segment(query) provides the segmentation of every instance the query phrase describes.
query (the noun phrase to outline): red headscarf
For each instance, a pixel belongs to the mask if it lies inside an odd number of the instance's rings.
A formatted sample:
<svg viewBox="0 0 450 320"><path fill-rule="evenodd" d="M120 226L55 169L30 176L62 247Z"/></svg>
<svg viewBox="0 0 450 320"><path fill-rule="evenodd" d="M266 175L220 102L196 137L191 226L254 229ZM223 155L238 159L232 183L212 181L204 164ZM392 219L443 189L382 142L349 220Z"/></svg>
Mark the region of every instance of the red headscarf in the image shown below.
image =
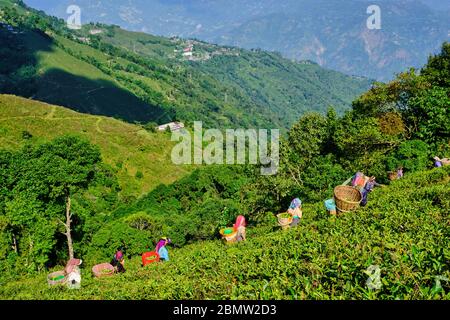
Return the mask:
<svg viewBox="0 0 450 320"><path fill-rule="evenodd" d="M115 255L115 258L119 261L121 261L123 257L123 255L122 251L119 250Z"/></svg>
<svg viewBox="0 0 450 320"><path fill-rule="evenodd" d="M244 216L240 215L239 215L236 220L236 223L234 224L234 228L237 229L242 226L245 227L246 225L246 221Z"/></svg>
<svg viewBox="0 0 450 320"><path fill-rule="evenodd" d="M70 259L67 264L65 269L68 274L72 272L75 268L75 266L77 266L81 265L82 261L81 259Z"/></svg>

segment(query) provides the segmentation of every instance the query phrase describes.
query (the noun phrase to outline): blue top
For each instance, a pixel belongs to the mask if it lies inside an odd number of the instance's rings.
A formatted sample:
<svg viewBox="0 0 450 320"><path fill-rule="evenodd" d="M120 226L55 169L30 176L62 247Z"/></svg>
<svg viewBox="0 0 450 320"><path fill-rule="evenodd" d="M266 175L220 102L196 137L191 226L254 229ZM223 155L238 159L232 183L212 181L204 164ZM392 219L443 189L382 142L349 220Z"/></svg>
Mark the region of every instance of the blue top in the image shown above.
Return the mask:
<svg viewBox="0 0 450 320"><path fill-rule="evenodd" d="M165 261L169 261L169 257L168 250L164 247L166 246L164 246L159 249L158 253L161 259L164 259Z"/></svg>

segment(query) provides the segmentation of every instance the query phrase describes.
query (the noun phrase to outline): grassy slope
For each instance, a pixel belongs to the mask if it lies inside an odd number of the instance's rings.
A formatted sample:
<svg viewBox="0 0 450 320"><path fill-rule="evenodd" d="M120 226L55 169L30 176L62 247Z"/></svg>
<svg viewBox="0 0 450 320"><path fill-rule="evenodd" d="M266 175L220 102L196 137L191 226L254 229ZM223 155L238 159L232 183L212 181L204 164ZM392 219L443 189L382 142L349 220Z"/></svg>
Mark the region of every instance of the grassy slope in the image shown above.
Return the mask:
<svg viewBox="0 0 450 320"><path fill-rule="evenodd" d="M41 35L34 32L26 32L26 45L28 50L35 53L38 62L39 84L35 99L69 107L80 112L120 117L129 120L133 119L142 120L147 119L152 112L153 107L141 101L120 84L112 77L104 73L92 65L72 56ZM100 60L105 60L105 56L96 50L61 37L55 36L64 45Z"/></svg>
<svg viewBox="0 0 450 320"><path fill-rule="evenodd" d="M63 287L48 288L45 273L0 285L0 298L5 299L244 299L435 299L450 299L450 283L442 282L444 293L435 289L435 276L450 277L450 237L448 212L450 208L450 167L413 174L384 188L379 188L371 194L368 207L357 212L336 218L328 216L324 211L323 204L305 205L304 218L299 228L283 232L276 227L248 228L248 242L230 246L224 245L219 240L199 243L177 250L171 249L171 262L142 268L138 256L127 262L128 273L105 279L94 279L89 271L92 266L84 266L82 290L70 291ZM368 276L364 271L371 265L379 265L381 269L382 287L380 291L369 291L365 284Z"/></svg>
<svg viewBox="0 0 450 320"><path fill-rule="evenodd" d="M63 134L78 134L85 137L93 143L100 146L104 161L118 170L118 178L125 195L139 196L149 191L161 183L172 183L191 170L187 167L173 166L170 157L173 144L170 140L170 136L165 134L149 133L141 127L110 118L99 116L94 116L82 114L64 108L9 95L0 95L0 148L17 148L24 144L21 133L25 130L33 135L33 142L49 140ZM144 179L136 179L135 175L138 170L144 174ZM122 168L118 168L122 162Z"/></svg>

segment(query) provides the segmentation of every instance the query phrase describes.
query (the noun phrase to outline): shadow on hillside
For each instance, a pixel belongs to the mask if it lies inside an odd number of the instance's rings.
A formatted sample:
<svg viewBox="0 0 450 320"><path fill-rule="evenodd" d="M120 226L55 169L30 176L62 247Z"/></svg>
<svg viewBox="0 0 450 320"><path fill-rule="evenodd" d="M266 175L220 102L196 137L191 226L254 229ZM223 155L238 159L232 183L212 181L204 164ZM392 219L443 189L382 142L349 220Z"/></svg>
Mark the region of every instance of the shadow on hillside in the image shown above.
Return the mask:
<svg viewBox="0 0 450 320"><path fill-rule="evenodd" d="M90 114L101 115L118 118L131 122L137 121L142 122L146 122L153 121L157 122L170 120L168 114L160 107L148 105L129 92L117 86L112 82L104 80L93 80L71 74L59 69L51 69L39 78L40 85L34 99L57 105L61 105L76 111Z"/></svg>
<svg viewBox="0 0 450 320"><path fill-rule="evenodd" d="M129 122L147 122L151 121L160 123L171 121L172 113L160 107L151 105L141 100L131 93L113 82L100 79L90 79L69 73L61 69L56 68L48 70L43 74L39 74L38 65L39 61L38 54L49 52L53 51L53 39L39 30L20 30L16 28L12 31L5 25L0 25L0 42L5 44L0 51L0 93L12 94L66 107L79 112L91 114L108 116L122 119Z"/></svg>

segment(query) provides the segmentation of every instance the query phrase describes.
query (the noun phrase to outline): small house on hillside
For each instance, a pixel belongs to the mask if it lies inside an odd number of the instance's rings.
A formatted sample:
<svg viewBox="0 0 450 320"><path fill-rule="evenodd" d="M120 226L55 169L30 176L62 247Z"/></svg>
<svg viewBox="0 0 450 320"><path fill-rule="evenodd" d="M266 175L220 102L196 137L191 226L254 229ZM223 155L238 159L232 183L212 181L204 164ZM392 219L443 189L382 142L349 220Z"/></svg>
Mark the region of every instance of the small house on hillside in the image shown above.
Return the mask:
<svg viewBox="0 0 450 320"><path fill-rule="evenodd" d="M88 32L92 35L94 35L103 33L103 30L99 29L92 29Z"/></svg>
<svg viewBox="0 0 450 320"><path fill-rule="evenodd" d="M90 39L86 37L74 37L77 39L82 42L86 43L90 43Z"/></svg>
<svg viewBox="0 0 450 320"><path fill-rule="evenodd" d="M170 127L171 132L177 131L182 129L186 126L183 123L179 122L172 122L170 123L161 125L156 128L159 131L166 131L168 127L169 129Z"/></svg>
<svg viewBox="0 0 450 320"><path fill-rule="evenodd" d="M192 44L189 44L188 46L183 49L183 56L189 58L193 57L193 49L194 49Z"/></svg>

